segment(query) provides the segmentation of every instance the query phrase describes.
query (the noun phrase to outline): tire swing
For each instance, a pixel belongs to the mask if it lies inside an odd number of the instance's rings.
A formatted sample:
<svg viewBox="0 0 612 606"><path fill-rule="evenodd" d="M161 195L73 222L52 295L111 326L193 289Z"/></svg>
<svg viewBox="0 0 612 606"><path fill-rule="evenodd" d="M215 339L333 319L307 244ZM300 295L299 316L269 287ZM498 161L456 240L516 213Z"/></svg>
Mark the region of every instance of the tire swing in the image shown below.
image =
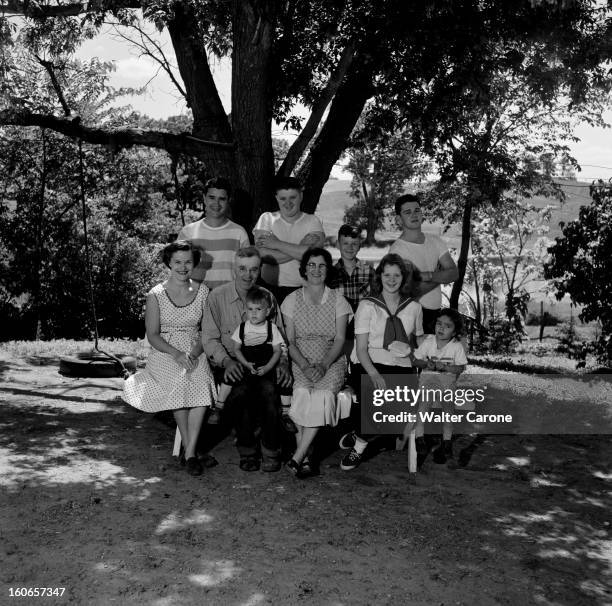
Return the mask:
<svg viewBox="0 0 612 606"><path fill-rule="evenodd" d="M87 275L90 306L94 329L94 350L79 353L74 356L61 356L59 367L59 374L69 377L90 378L99 378L122 377L126 379L136 371L136 358L129 356L116 356L100 349L99 342L98 322L95 304L87 226L87 211L84 187L84 175L82 142L80 138L78 142L79 154L79 194L82 210L82 218L84 238L86 273Z"/></svg>

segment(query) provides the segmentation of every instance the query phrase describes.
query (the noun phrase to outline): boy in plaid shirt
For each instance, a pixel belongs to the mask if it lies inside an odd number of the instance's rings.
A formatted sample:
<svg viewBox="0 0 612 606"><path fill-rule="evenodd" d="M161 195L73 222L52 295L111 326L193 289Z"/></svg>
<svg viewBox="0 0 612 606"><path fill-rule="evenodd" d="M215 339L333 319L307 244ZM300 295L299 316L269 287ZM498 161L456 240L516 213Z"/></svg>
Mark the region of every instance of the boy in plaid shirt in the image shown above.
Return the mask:
<svg viewBox="0 0 612 606"><path fill-rule="evenodd" d="M351 306L354 313L361 300L370 294L370 285L375 273L371 265L356 258L361 246L361 234L359 229L347 224L343 224L338 232L337 246L340 252L341 256L334 266L334 275L330 282L330 287L336 289L342 293ZM351 318L346 330L344 353L349 361L354 344L354 318ZM348 422L352 425L357 421L353 418ZM354 417L354 411L350 414Z"/></svg>
<svg viewBox="0 0 612 606"><path fill-rule="evenodd" d="M336 274L332 280L330 286L339 290L345 296L354 313L361 299L370 294L370 283L374 275L374 270L370 265L358 259L357 255L361 245L361 235L359 230L345 223L339 228L337 244L341 257L334 266ZM347 341L349 336L347 333Z"/></svg>

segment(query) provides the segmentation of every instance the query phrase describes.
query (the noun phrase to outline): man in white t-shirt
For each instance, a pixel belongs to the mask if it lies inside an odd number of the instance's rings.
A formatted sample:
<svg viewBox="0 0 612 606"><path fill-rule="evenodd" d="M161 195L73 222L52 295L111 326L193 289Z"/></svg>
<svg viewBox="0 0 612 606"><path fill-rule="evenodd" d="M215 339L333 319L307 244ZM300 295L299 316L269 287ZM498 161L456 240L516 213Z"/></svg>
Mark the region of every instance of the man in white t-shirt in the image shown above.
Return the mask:
<svg viewBox="0 0 612 606"><path fill-rule="evenodd" d="M297 178L290 177L279 177L275 183L275 195L279 208L279 212L265 212L259 218L253 230L255 241L264 261L262 269L262 278L267 287L271 290L280 305L288 294L303 285L299 272L299 262L307 248L323 246L325 237L322 223L316 216L302 212L303 187Z"/></svg>
<svg viewBox="0 0 612 606"><path fill-rule="evenodd" d="M229 181L223 178L213 178L206 182L204 192L204 200L205 214L203 218L182 228L178 236L178 240L187 240L201 251L201 260L198 266L192 271L192 279L204 283L211 289L234 280L233 269L235 253L241 248L249 245L248 235L244 228L228 218L231 187Z"/></svg>
<svg viewBox="0 0 612 606"><path fill-rule="evenodd" d="M440 237L430 234L425 234L422 230L423 218L419 196L411 194L406 194L399 197L395 204L395 208L398 224L402 231L402 235L390 246L389 253L396 253L405 260L410 261L419 271L420 280L415 282L415 286L418 298L423 308L423 326L425 334L433 334L437 315L441 307L441 284L453 283L458 277L457 267L449 252L447 245Z"/></svg>

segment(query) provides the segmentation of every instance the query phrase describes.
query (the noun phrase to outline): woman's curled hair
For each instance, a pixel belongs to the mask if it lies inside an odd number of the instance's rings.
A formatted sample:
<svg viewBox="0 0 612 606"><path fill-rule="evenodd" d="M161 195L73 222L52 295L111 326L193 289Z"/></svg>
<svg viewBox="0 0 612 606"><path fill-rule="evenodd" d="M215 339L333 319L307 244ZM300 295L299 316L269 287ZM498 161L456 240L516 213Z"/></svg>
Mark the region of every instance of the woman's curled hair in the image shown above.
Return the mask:
<svg viewBox="0 0 612 606"><path fill-rule="evenodd" d="M331 254L325 249L321 247L314 247L306 250L300 261L299 272L300 276L305 280L307 274L306 270L311 258L318 256L323 257L327 269L326 273L325 284L328 285L332 278L333 274L333 262Z"/></svg>
<svg viewBox="0 0 612 606"><path fill-rule="evenodd" d="M169 264L173 254L180 251L191 251L194 267L200 263L201 255L200 250L196 248L189 242L185 240L178 240L166 245L162 250L162 261L169 269Z"/></svg>
<svg viewBox="0 0 612 606"><path fill-rule="evenodd" d="M413 264L403 259L397 254L393 253L389 253L382 258L375 271L371 286L371 294L375 296L380 296L383 291L381 277L386 267L392 265L399 267L402 277L402 281L400 287L400 293L404 296L412 296L413 280L414 268Z"/></svg>

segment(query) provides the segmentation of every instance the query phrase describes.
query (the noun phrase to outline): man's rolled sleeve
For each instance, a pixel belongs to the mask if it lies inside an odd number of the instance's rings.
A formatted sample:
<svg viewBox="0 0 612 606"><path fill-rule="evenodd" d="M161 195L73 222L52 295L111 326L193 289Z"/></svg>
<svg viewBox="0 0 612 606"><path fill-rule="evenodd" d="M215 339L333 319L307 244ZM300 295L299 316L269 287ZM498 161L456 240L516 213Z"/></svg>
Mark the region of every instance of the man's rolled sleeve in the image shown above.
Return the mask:
<svg viewBox="0 0 612 606"><path fill-rule="evenodd" d="M219 328L220 322L220 311L216 299L212 292L209 297L203 312L202 329L202 342L204 351L211 362L218 366L223 366L223 360L230 354L223 345L221 338L221 332Z"/></svg>

